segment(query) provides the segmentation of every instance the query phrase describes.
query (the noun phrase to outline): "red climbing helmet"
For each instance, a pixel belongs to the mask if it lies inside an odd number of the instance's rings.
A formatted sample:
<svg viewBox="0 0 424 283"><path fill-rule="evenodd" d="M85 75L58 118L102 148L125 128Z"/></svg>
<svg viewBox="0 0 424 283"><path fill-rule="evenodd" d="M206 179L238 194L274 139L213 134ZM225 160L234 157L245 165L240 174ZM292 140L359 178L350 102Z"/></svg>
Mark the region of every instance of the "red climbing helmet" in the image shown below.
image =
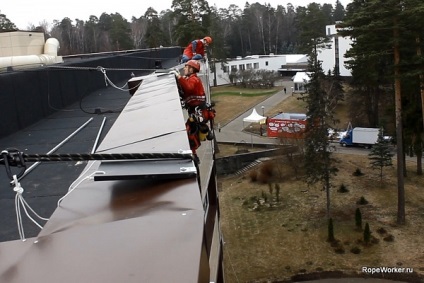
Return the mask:
<svg viewBox="0 0 424 283"><path fill-rule="evenodd" d="M197 72L201 71L200 70L200 65L199 61L195 60L189 60L186 64L186 66L190 66Z"/></svg>
<svg viewBox="0 0 424 283"><path fill-rule="evenodd" d="M207 36L203 38L206 42L209 46L212 42L212 38L208 36Z"/></svg>

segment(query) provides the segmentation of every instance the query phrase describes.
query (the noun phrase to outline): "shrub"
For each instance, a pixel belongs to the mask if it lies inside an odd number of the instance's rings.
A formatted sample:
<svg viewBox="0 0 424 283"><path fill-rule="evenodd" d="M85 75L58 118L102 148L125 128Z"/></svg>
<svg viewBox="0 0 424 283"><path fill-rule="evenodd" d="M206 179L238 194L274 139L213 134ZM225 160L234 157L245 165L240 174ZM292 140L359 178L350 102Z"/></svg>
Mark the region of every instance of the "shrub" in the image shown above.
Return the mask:
<svg viewBox="0 0 424 283"><path fill-rule="evenodd" d="M270 162L265 162L260 166L260 170L259 170L261 174L269 178L273 176L273 169L274 167L272 163Z"/></svg>
<svg viewBox="0 0 424 283"><path fill-rule="evenodd" d="M380 227L382 228L377 229L377 231L380 235L388 233L387 232L384 228Z"/></svg>
<svg viewBox="0 0 424 283"><path fill-rule="evenodd" d="M249 172L249 177L251 181L252 182L256 182L257 180L258 175L256 171L254 170L253 170Z"/></svg>
<svg viewBox="0 0 424 283"><path fill-rule="evenodd" d="M351 252L351 253L355 254L359 254L361 251L362 250L358 247L354 247L350 250Z"/></svg>
<svg viewBox="0 0 424 283"><path fill-rule="evenodd" d="M338 192L342 193L346 193L349 192L349 191L345 185L343 184L341 184L338 190Z"/></svg>
<svg viewBox="0 0 424 283"><path fill-rule="evenodd" d="M257 175L257 181L263 184L266 184L270 182L270 176L266 175L261 172L260 171Z"/></svg>
<svg viewBox="0 0 424 283"><path fill-rule="evenodd" d="M393 242L394 240L394 236L390 234L382 239L385 241L388 242Z"/></svg>
<svg viewBox="0 0 424 283"><path fill-rule="evenodd" d="M358 205L365 205L369 203L365 198L366 197L362 196L361 197L357 202Z"/></svg>
<svg viewBox="0 0 424 283"><path fill-rule="evenodd" d="M338 254L344 254L345 253L345 249L344 248L340 246L340 247L335 248L334 251Z"/></svg>
<svg viewBox="0 0 424 283"><path fill-rule="evenodd" d="M360 169L358 168L351 174L354 176L360 176L364 175Z"/></svg>

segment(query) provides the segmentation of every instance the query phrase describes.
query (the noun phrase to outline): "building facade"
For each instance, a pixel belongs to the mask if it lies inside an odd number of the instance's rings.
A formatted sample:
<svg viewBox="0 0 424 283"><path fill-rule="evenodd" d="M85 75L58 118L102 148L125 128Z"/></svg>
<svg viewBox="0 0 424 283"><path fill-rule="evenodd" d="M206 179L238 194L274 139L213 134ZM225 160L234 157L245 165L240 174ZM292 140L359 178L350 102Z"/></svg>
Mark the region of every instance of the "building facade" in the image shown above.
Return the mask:
<svg viewBox="0 0 424 283"><path fill-rule="evenodd" d="M348 59L349 58L345 58L345 53L351 48L352 42L351 37L344 37L339 35L337 25L326 25L326 34L330 41L326 44L325 48L321 48L318 53L318 60L322 62L322 66L324 73L333 72L337 69L341 77L350 77L351 73L349 69L346 68L345 64Z"/></svg>
<svg viewBox="0 0 424 283"><path fill-rule="evenodd" d="M215 61L211 64L215 64L214 72L211 73L210 78L210 85L215 86L231 84L230 74L234 72L252 69L255 70L261 70L276 71L282 76L287 76L292 77L298 71L304 71L307 66L307 55L303 54L297 54L277 55L271 54L269 55L259 55L247 56L243 58L239 57L222 62Z"/></svg>

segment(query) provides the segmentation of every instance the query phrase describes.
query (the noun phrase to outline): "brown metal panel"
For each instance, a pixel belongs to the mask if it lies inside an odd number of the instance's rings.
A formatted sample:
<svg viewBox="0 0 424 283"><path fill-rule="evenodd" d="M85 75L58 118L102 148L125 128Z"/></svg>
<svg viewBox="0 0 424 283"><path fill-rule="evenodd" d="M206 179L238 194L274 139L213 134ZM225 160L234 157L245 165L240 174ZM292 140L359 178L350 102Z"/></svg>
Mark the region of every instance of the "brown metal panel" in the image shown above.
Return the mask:
<svg viewBox="0 0 424 283"><path fill-rule="evenodd" d="M90 180L80 186L65 198L41 232L36 244L32 241L30 249L28 243L18 242L13 245L22 244L22 257L15 256L8 260L7 269L1 271L0 282L190 282L204 277L200 274L205 265L200 258L203 247L203 228L204 214L197 182L195 178L190 179L160 181L156 180L108 181L97 182ZM0 244L0 266L4 266L6 255L4 249Z"/></svg>
<svg viewBox="0 0 424 283"><path fill-rule="evenodd" d="M63 200L39 235L42 236L70 229L74 227L105 223L132 218L143 217L150 214L162 215L170 211L199 210L203 211L196 179L169 180L165 181L151 180L113 181L88 181L77 188ZM203 230L203 223L199 226L195 227L191 229Z"/></svg>
<svg viewBox="0 0 424 283"><path fill-rule="evenodd" d="M154 74L146 77L134 95L130 100L99 147L96 152L99 153L105 152L110 153L123 153L138 152L142 153L159 152L177 152L180 150L190 150L185 127L185 121L178 93L178 90L174 75L164 74Z"/></svg>
<svg viewBox="0 0 424 283"><path fill-rule="evenodd" d="M163 217L153 214L146 217L111 222L103 225L91 225L38 238L38 243L33 245L21 259L0 275L0 282L100 282L104 283L129 282L195 282L199 277L202 231L193 231L189 227L197 226L203 217L202 211L175 211L170 215Z"/></svg>

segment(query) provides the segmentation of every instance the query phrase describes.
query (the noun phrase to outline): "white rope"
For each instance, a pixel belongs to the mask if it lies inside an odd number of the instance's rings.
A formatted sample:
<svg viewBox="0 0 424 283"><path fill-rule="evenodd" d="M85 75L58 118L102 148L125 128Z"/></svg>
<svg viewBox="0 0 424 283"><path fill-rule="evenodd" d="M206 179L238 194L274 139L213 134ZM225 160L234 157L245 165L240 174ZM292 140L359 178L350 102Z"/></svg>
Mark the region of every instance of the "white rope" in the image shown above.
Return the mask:
<svg viewBox="0 0 424 283"><path fill-rule="evenodd" d="M24 229L22 220L22 216L21 209L23 209L27 217L36 225L41 229L43 228L37 221L32 218L27 209L40 219L46 221L50 220L48 218L44 218L38 215L29 205L25 200L22 195L22 194L24 190L18 181L17 177L15 174L13 177L15 186L14 191L16 192L15 201L15 208L16 212L18 229L21 240L24 241L26 240L25 237Z"/></svg>
<svg viewBox="0 0 424 283"><path fill-rule="evenodd" d="M127 91L129 90L125 88L123 88L127 86L127 82L121 87L116 86L109 78L106 73L106 69L100 66L98 66L97 69L101 72L103 73L105 81L105 85L108 86L108 83L113 87L119 90L123 91Z"/></svg>
<svg viewBox="0 0 424 283"><path fill-rule="evenodd" d="M98 174L104 174L107 172L101 171L96 171L82 179L77 183L75 182L80 178L78 178L70 185L67 193L62 197L58 200L57 205L59 207L61 202L71 193L73 192L73 190L77 188L82 182L86 180L93 179L93 175ZM95 162L92 162L92 163L80 176L84 175L92 166ZM74 187L72 187L73 185ZM74 185L75 183L75 186Z"/></svg>

